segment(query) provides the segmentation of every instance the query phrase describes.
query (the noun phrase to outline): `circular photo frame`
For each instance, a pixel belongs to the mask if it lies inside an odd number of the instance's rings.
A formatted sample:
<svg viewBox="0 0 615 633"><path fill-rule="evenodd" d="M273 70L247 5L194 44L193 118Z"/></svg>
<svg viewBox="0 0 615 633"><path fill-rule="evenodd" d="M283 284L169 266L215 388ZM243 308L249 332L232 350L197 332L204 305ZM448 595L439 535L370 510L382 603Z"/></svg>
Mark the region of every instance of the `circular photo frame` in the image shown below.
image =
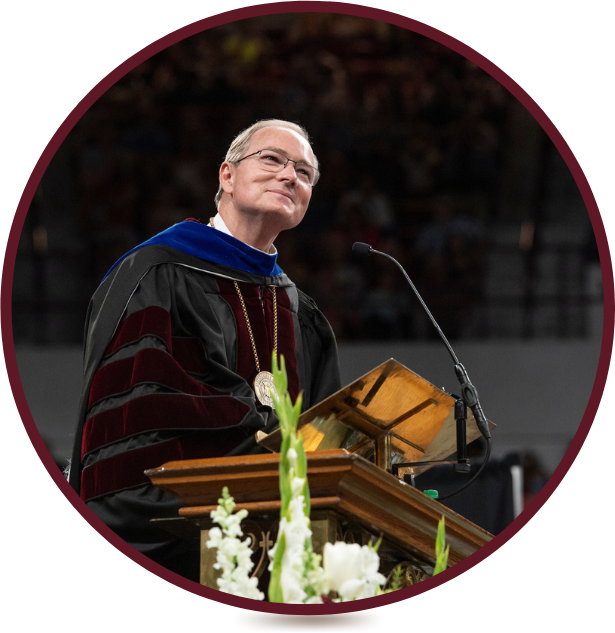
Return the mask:
<svg viewBox="0 0 615 633"><path fill-rule="evenodd" d="M40 534L26 532L26 539L19 538L23 553L19 558L20 564L36 577L45 577L49 570L48 555L64 592L77 595L89 581L83 578L91 575L93 592L107 592L107 583L97 579L100 570L105 578L113 574L118 561L109 554L107 544L89 537L92 529L123 555L153 575L180 589L218 604L222 617L231 620L239 611L285 616L299 616L296 626L309 626L308 615L323 616L377 610L423 594L461 575L489 557L516 536L543 507L563 481L585 443L602 401L610 367L613 342L615 296L612 263L605 225L587 177L568 143L544 110L513 78L484 55L455 37L422 21L382 9L347 3L298 1L263 4L233 9L204 18L165 33L130 55L109 71L99 63L96 70L107 74L79 99L49 139L36 161L21 195L8 236L2 273L2 339L8 378L15 404L31 444L52 481L71 506L68 510L55 508L60 505L48 486L38 483L41 474L28 456L29 446L20 452L20 477L11 486L12 498L29 499L38 510L16 511L15 533L21 534L20 522L39 524ZM205 31L236 22L277 15L299 13L334 13L372 20L417 33L450 49L493 77L528 111L544 131L569 169L585 205L594 234L601 266L604 304L604 321L600 354L593 388L577 432L564 457L530 505L505 529L479 551L437 576L399 591L356 602L318 605L287 605L237 598L194 583L163 568L129 546L92 513L69 485L51 455L38 430L22 386L13 338L12 293L17 250L24 223L38 186L53 157L77 123L103 94L134 69L167 48ZM525 566L549 575L547 560L553 553L541 530L522 540L528 556ZM556 533L567 519L567 511L558 504L554 512L548 511L547 529ZM120 586L126 573L132 582L147 582L122 568ZM371 629L383 620L372 616ZM512 574L523 578L525 572L513 570ZM41 533L46 544L40 553ZM249 626L245 617L239 627ZM132 38L127 34L124 47ZM247 630L283 630L272 628ZM46 132L34 127L39 135ZM160 586L153 589L158 594Z"/></svg>

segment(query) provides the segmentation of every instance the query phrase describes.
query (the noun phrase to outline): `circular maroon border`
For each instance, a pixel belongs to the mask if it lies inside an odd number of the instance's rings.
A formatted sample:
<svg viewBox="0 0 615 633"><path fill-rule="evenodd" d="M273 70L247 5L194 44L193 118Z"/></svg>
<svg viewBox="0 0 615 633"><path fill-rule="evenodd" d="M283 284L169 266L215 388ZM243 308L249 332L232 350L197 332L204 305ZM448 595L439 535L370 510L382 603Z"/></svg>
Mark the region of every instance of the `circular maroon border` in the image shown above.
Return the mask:
<svg viewBox="0 0 615 633"><path fill-rule="evenodd" d="M3 270L0 313L2 324L2 336L8 375L16 403L31 442L52 478L76 510L107 540L135 562L166 580L190 592L223 603L246 609L279 614L310 615L345 613L372 608L406 599L429 590L461 574L487 557L504 544L525 525L544 504L562 480L578 454L588 434L599 405L606 382L613 341L614 313L613 272L605 229L591 189L581 168L564 139L544 112L516 82L486 58L458 40L430 26L392 12L353 4L330 2L282 2L236 9L192 23L159 39L132 56L101 80L79 103L60 126L39 158L22 194L9 235ZM578 429L564 457L540 493L515 521L479 551L437 576L423 581L417 585L377 597L349 603L317 605L291 605L262 602L236 597L213 590L188 580L160 566L135 550L115 534L92 513L62 476L43 442L29 409L19 377L12 332L12 283L18 243L27 212L36 189L51 159L71 129L95 101L117 81L136 66L167 47L195 34L237 20L266 15L297 12L336 13L367 18L389 23L428 37L464 56L491 75L519 100L547 133L570 169L585 203L593 228L600 257L603 283L604 305L603 335L596 377L586 410Z"/></svg>

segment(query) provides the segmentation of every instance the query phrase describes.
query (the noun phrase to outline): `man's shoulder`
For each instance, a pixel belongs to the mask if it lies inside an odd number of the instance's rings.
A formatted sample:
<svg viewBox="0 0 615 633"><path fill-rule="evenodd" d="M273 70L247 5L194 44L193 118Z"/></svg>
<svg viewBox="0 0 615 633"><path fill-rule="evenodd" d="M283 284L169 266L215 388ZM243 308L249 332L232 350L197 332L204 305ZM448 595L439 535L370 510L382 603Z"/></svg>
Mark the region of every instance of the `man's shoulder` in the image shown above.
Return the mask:
<svg viewBox="0 0 615 633"><path fill-rule="evenodd" d="M144 244L128 254L124 258L120 263L119 268L126 262L125 268L134 267L142 267L149 266L160 263L168 263L181 262L188 259L202 261L170 246L162 244Z"/></svg>
<svg viewBox="0 0 615 633"><path fill-rule="evenodd" d="M168 265L170 266L179 265L185 268L193 268L206 271L216 266L204 259L198 258L166 245L154 244L146 244L125 256L108 274L105 279L114 283L126 279L138 281L154 266Z"/></svg>
<svg viewBox="0 0 615 633"><path fill-rule="evenodd" d="M298 297L299 305L299 309L307 310L311 311L318 310L317 304L310 296L300 289L296 287Z"/></svg>
<svg viewBox="0 0 615 633"><path fill-rule="evenodd" d="M297 289L298 303L298 309L297 313L305 341L310 349L312 354L321 354L329 350L336 350L335 336L332 328L326 317L311 297L301 290Z"/></svg>
<svg viewBox="0 0 615 633"><path fill-rule="evenodd" d="M318 307L313 298L298 288L296 288L298 300L298 315L302 320L313 324L316 321L326 321L325 317Z"/></svg>

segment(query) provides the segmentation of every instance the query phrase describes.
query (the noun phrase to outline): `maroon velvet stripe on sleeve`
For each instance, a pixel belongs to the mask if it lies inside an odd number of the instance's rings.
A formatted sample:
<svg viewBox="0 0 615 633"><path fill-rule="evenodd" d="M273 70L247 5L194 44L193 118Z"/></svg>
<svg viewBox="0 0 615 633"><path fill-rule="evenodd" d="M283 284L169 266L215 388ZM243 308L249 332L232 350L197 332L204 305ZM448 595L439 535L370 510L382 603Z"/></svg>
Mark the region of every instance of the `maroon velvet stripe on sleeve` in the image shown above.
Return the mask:
<svg viewBox="0 0 615 633"><path fill-rule="evenodd" d="M135 399L119 407L98 414L85 421L82 438L81 457L94 450L113 442L144 432L167 429L217 429L239 425L251 409L248 405L234 398L227 396L199 398L178 394L152 394Z"/></svg>
<svg viewBox="0 0 615 633"><path fill-rule="evenodd" d="M149 348L140 351L132 357L115 361L97 370L91 384L88 404L88 408L102 399L127 392L136 385L150 383L161 385L181 392L193 395L218 395L222 393L198 382L186 374L173 358L165 351L154 348Z"/></svg>
<svg viewBox="0 0 615 633"><path fill-rule="evenodd" d="M171 353L171 321L169 313L161 307L157 306L151 306L136 312L130 315L121 322L117 330L105 352L105 356L108 356L124 346L137 341L146 336L154 336L159 338L166 343L167 348Z"/></svg>
<svg viewBox="0 0 615 633"><path fill-rule="evenodd" d="M203 347L199 339L192 337L173 337L172 341L173 351L172 353L173 357L182 368L188 372L200 374L204 373L206 368L206 359Z"/></svg>
<svg viewBox="0 0 615 633"><path fill-rule="evenodd" d="M246 437L242 429L230 429L228 430L199 435L192 433L188 436L167 441L126 452L97 462L82 470L80 494L82 499L87 500L97 496L114 492L151 482L144 473L145 470L158 467L169 461L217 457L224 456Z"/></svg>

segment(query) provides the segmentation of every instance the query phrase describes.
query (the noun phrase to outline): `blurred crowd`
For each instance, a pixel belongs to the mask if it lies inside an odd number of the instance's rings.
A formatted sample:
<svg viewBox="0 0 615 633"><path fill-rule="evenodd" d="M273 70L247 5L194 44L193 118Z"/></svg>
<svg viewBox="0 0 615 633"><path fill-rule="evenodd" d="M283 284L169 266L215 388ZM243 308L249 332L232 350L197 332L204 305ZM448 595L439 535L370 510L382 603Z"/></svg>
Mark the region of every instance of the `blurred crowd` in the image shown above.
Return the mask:
<svg viewBox="0 0 615 633"><path fill-rule="evenodd" d="M302 226L278 238L279 265L324 311L340 340L412 337L430 335L400 273L387 260L361 259L351 251L352 242L363 241L392 255L404 265L449 337L461 336L482 293L487 228L497 215L513 97L495 80L464 57L423 36L382 22L334 14L305 13L276 15L240 21L203 32L170 47L136 67L108 90L77 124L64 143L67 176L71 179L80 234L92 259L92 290L116 258L139 242L189 216L206 221L213 215L218 169L230 141L241 130L260 118L283 118L301 123L309 132L323 172Z"/></svg>

